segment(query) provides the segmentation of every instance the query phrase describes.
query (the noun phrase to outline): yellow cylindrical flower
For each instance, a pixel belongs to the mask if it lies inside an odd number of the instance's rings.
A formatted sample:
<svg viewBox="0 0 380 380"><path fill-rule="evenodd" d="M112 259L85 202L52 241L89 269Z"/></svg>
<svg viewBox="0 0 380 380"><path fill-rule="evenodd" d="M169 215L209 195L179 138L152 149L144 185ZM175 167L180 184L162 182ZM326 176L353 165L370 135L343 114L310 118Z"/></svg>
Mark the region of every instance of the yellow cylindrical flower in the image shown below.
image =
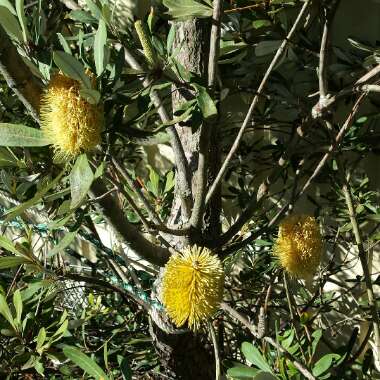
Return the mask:
<svg viewBox="0 0 380 380"><path fill-rule="evenodd" d="M185 249L183 253L179 254L174 254L169 260L164 269L161 287L161 298L164 305L169 316L177 327L183 326L187 322L189 328L195 331L200 327L201 323L205 321L213 315L217 310L222 298L224 282L224 273L222 264L218 257L212 253L208 248L193 246Z"/></svg>
<svg viewBox="0 0 380 380"><path fill-rule="evenodd" d="M320 264L322 253L322 240L318 224L314 217L305 215L291 215L284 219L279 228L278 237L274 247L274 253L277 255L282 266L287 272L295 277L306 279L312 277Z"/></svg>
<svg viewBox="0 0 380 380"><path fill-rule="evenodd" d="M103 109L101 105L91 104L80 96L80 83L60 73L53 75L47 88L41 99L41 110L40 114L41 124L41 129L52 142L55 152L57 158L64 159L72 158L80 154L90 150L100 143L101 139L101 132L103 125Z"/></svg>

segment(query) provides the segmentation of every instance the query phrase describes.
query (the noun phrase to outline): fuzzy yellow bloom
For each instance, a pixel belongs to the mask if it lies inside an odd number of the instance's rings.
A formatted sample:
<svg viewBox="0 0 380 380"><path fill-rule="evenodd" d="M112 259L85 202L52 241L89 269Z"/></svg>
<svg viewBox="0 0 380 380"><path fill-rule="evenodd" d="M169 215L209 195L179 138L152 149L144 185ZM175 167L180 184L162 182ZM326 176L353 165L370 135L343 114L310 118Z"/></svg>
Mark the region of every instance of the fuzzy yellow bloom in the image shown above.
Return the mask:
<svg viewBox="0 0 380 380"><path fill-rule="evenodd" d="M161 287L161 298L164 305L169 316L177 327L183 326L187 321L189 328L195 331L199 328L202 322L206 320L214 314L218 308L222 298L224 282L224 273L222 264L218 257L212 253L208 248L193 246L185 249L183 253L179 254L174 254L169 260L165 267Z"/></svg>
<svg viewBox="0 0 380 380"><path fill-rule="evenodd" d="M308 279L312 277L321 261L322 249L322 240L318 224L314 217L303 215L290 215L280 224L279 229L278 237L274 247L274 252L278 257L282 266L287 272L296 277L301 278Z"/></svg>
<svg viewBox="0 0 380 380"><path fill-rule="evenodd" d="M60 73L53 75L46 90L41 99L41 110L40 114L41 122L41 129L52 142L55 152L57 158L64 159L73 158L79 154L90 150L100 143L101 139L101 132L103 124L103 110L101 105L95 105L88 102L80 96L80 83Z"/></svg>

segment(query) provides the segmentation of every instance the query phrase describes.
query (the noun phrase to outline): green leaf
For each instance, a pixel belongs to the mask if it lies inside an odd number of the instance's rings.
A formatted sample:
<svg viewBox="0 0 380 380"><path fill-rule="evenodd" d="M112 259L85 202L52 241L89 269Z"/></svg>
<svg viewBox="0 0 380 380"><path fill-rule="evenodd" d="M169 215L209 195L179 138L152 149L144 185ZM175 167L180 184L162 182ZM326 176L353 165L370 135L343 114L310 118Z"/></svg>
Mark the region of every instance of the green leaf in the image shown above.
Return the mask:
<svg viewBox="0 0 380 380"><path fill-rule="evenodd" d="M103 73L104 69L104 61L105 55L104 53L105 47L107 40L107 31L105 22L101 17L99 20L99 24L98 29L95 36L94 43L94 57L97 75L99 76Z"/></svg>
<svg viewBox="0 0 380 380"><path fill-rule="evenodd" d="M54 180L49 183L43 188L36 193L34 197L20 205L13 208L4 213L3 216L6 216L5 223L16 218L16 217L35 204L40 201L43 196L52 188L57 184L62 177L64 173L64 169Z"/></svg>
<svg viewBox="0 0 380 380"><path fill-rule="evenodd" d="M53 51L53 59L58 68L67 76L82 83L86 88L91 88L90 78L86 75L84 66L75 58L70 54L60 51Z"/></svg>
<svg viewBox="0 0 380 380"><path fill-rule="evenodd" d="M168 192L173 188L175 184L174 179L174 173L175 172L171 171L166 175L166 181L164 190L164 194Z"/></svg>
<svg viewBox="0 0 380 380"><path fill-rule="evenodd" d="M91 14L85 11L81 10L74 10L69 13L69 18L70 18L75 21L78 21L82 23L91 24L96 22L96 18L92 17Z"/></svg>
<svg viewBox="0 0 380 380"><path fill-rule="evenodd" d="M78 206L86 196L91 186L94 176L88 162L87 157L84 153L78 157L70 174L71 202L71 208L74 208Z"/></svg>
<svg viewBox="0 0 380 380"><path fill-rule="evenodd" d="M254 376L253 380L277 380L277 378L272 374L268 372L261 371L256 375Z"/></svg>
<svg viewBox="0 0 380 380"><path fill-rule="evenodd" d="M176 33L176 24L174 23L172 23L167 37L167 44L166 49L168 54L170 54L172 52L172 48L173 46L174 40Z"/></svg>
<svg viewBox="0 0 380 380"><path fill-rule="evenodd" d="M8 9L12 14L16 16L17 15L15 9L11 3L7 0L0 0L0 7L4 7Z"/></svg>
<svg viewBox="0 0 380 380"><path fill-rule="evenodd" d="M271 22L269 20L263 19L259 19L261 20L254 20L252 24L255 29L258 29L262 27L267 27L271 26Z"/></svg>
<svg viewBox="0 0 380 380"><path fill-rule="evenodd" d="M254 365L263 371L272 373L271 367L269 365L266 360L259 351L254 345L248 342L243 342L241 348L242 352L247 360Z"/></svg>
<svg viewBox="0 0 380 380"><path fill-rule="evenodd" d="M3 294L0 294L0 313L15 329L15 323L9 307Z"/></svg>
<svg viewBox="0 0 380 380"><path fill-rule="evenodd" d="M100 18L102 14L100 9L99 8L92 0L85 0L88 8L92 14L96 19L98 19Z"/></svg>
<svg viewBox="0 0 380 380"><path fill-rule="evenodd" d="M314 376L319 376L323 374L325 372L332 366L333 362L333 360L339 360L340 356L341 355L335 354L326 354L320 359L316 362L313 368L312 372Z"/></svg>
<svg viewBox="0 0 380 380"><path fill-rule="evenodd" d="M27 42L30 37L27 27L27 23L24 10L24 0L16 0L16 10L19 22L21 26L22 30L23 38L25 43Z"/></svg>
<svg viewBox="0 0 380 380"><path fill-rule="evenodd" d="M39 373L42 377L44 374L44 367L42 363L37 359L35 363L34 362L34 367L38 374Z"/></svg>
<svg viewBox="0 0 380 380"><path fill-rule="evenodd" d="M0 247L6 250L15 254L20 254L20 253L15 246L12 241L5 236L0 236Z"/></svg>
<svg viewBox="0 0 380 380"><path fill-rule="evenodd" d="M42 347L46 339L46 331L44 327L41 327L37 336L36 352L37 351L41 356L42 352Z"/></svg>
<svg viewBox="0 0 380 380"><path fill-rule="evenodd" d="M217 109L212 99L205 88L196 84L193 84L198 93L197 96L197 102L200 109L205 120L216 116L217 114Z"/></svg>
<svg viewBox="0 0 380 380"><path fill-rule="evenodd" d="M227 370L227 374L235 380L244 380L248 379L251 380L255 377L254 376L260 371L257 369L245 366L234 367Z"/></svg>
<svg viewBox="0 0 380 380"><path fill-rule="evenodd" d="M133 374L132 370L130 366L129 360L127 358L123 358L120 364L120 369L123 376L123 380L132 380L132 376Z"/></svg>
<svg viewBox="0 0 380 380"><path fill-rule="evenodd" d="M68 326L68 321L66 318L62 323L61 325L53 335L52 338L51 342L54 342L60 339L67 330Z"/></svg>
<svg viewBox="0 0 380 380"><path fill-rule="evenodd" d="M0 123L0 146L17 147L36 147L45 146L51 144L50 140L44 136L43 132L39 129L28 127L18 124Z"/></svg>
<svg viewBox="0 0 380 380"><path fill-rule="evenodd" d="M61 45L65 52L71 55L71 50L65 38L61 33L57 33L58 38Z"/></svg>
<svg viewBox="0 0 380 380"><path fill-rule="evenodd" d="M109 378L99 366L96 362L76 348L74 347L67 346L63 348L63 352L67 358L73 362L88 374L91 376L95 377L96 380L102 379L103 380L108 380Z"/></svg>
<svg viewBox="0 0 380 380"><path fill-rule="evenodd" d="M150 166L148 167L150 172L149 174L150 182L150 189L155 196L157 197L159 193L159 180L160 178L157 172Z"/></svg>
<svg viewBox="0 0 380 380"><path fill-rule="evenodd" d="M259 57L274 53L278 49L282 42L281 40L273 40L269 41L263 41L257 44L255 48L255 55Z"/></svg>
<svg viewBox="0 0 380 380"><path fill-rule="evenodd" d="M163 3L169 10L168 13L174 18L184 19L196 17L201 18L206 18L212 16L212 7L204 4L198 1L192 0L180 0L182 1L174 0L164 0Z"/></svg>
<svg viewBox="0 0 380 380"><path fill-rule="evenodd" d="M64 249L70 245L76 236L77 235L77 231L73 231L68 233L61 239L57 245L55 245L53 249L48 253L47 258L50 258L54 256L58 253L63 251Z"/></svg>
<svg viewBox="0 0 380 380"><path fill-rule="evenodd" d="M18 289L14 292L13 297L13 304L15 308L16 314L16 319L20 324L21 322L21 320L23 308L23 304L21 296L21 293L19 289Z"/></svg>
<svg viewBox="0 0 380 380"><path fill-rule="evenodd" d="M10 37L17 40L20 44L23 40L23 35L21 29L17 20L13 14L11 12L8 7L2 6L0 6L0 24L5 30Z"/></svg>
<svg viewBox="0 0 380 380"><path fill-rule="evenodd" d="M0 167L16 167L25 168L26 166L24 161L17 158L9 148L4 147L0 147Z"/></svg>
<svg viewBox="0 0 380 380"><path fill-rule="evenodd" d="M0 270L15 267L24 264L29 263L29 262L26 258L18 256L15 257L13 256L9 257L1 257L0 260Z"/></svg>
<svg viewBox="0 0 380 380"><path fill-rule="evenodd" d="M80 96L88 102L88 103L96 105L99 101L101 96L99 92L97 90L86 88L81 88L80 91Z"/></svg>

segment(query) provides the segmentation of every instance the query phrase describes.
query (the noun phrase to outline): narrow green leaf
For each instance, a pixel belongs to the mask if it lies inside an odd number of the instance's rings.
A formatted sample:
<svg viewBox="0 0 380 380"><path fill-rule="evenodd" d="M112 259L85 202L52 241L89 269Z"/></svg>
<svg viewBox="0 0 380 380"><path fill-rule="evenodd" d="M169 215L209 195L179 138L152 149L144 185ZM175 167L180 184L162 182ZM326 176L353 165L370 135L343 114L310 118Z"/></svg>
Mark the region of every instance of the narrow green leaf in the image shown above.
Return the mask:
<svg viewBox="0 0 380 380"><path fill-rule="evenodd" d="M6 0L0 0L0 7L4 7L8 9L12 14L16 16L17 15L15 9L11 3L10 1Z"/></svg>
<svg viewBox="0 0 380 380"><path fill-rule="evenodd" d="M101 96L99 92L97 90L86 88L82 88L80 91L80 96L88 102L88 103L96 105L99 101Z"/></svg>
<svg viewBox="0 0 380 380"><path fill-rule="evenodd" d="M65 52L71 55L71 50L66 40L62 34L61 33L57 33L58 38L61 45Z"/></svg>
<svg viewBox="0 0 380 380"><path fill-rule="evenodd" d="M338 360L341 356L337 354L326 354L320 359L316 362L314 366L312 371L313 375L317 377L321 375L325 372L332 366L333 362L333 360Z"/></svg>
<svg viewBox="0 0 380 380"><path fill-rule="evenodd" d="M197 102L200 109L205 120L216 116L217 114L217 109L211 97L205 88L196 84L193 84L193 88L194 86L198 92L197 97Z"/></svg>
<svg viewBox="0 0 380 380"><path fill-rule="evenodd" d="M53 335L52 338L52 342L53 342L60 339L65 332L67 331L68 325L68 321L66 318L62 323L61 325Z"/></svg>
<svg viewBox="0 0 380 380"><path fill-rule="evenodd" d="M15 323L11 312L9 307L3 294L0 294L0 314L11 324L14 329L15 327Z"/></svg>
<svg viewBox="0 0 380 380"><path fill-rule="evenodd" d="M25 264L29 262L26 258L18 256L12 256L10 257L1 257L0 260L0 270L5 269L12 268L20 265Z"/></svg>
<svg viewBox="0 0 380 380"><path fill-rule="evenodd" d="M245 366L241 366L237 367L234 367L227 370L227 374L233 379L236 380L252 380L253 378L259 371L258 369L253 368Z"/></svg>
<svg viewBox="0 0 380 380"><path fill-rule="evenodd" d="M276 377L272 374L268 372L260 371L254 376L253 380L277 380L277 377Z"/></svg>
<svg viewBox="0 0 380 380"><path fill-rule="evenodd" d="M282 42L281 40L271 40L269 41L265 41L259 42L255 48L255 55L259 57L274 53L278 49Z"/></svg>
<svg viewBox="0 0 380 380"><path fill-rule="evenodd" d="M65 75L82 83L84 87L91 88L91 83L89 77L86 75L84 66L74 57L72 55L62 51L54 51L53 55L53 59L55 63L58 67Z"/></svg>
<svg viewBox="0 0 380 380"><path fill-rule="evenodd" d="M99 76L103 73L104 69L104 61L105 55L104 53L105 47L107 40L107 31L105 22L101 17L99 20L99 24L98 29L95 36L94 43L94 57L96 69L97 76Z"/></svg>
<svg viewBox="0 0 380 380"><path fill-rule="evenodd" d="M11 220L12 220L22 213L30 207L39 202L44 195L59 182L62 177L64 173L64 169L54 180L49 183L42 189L37 192L34 197L20 205L13 208L12 208L2 215L7 217L4 221L6 223Z"/></svg>
<svg viewBox="0 0 380 380"><path fill-rule="evenodd" d="M46 339L46 331L44 327L41 327L37 336L36 352L37 351L40 355L42 352L42 350L41 349Z"/></svg>
<svg viewBox="0 0 380 380"><path fill-rule="evenodd" d="M6 250L15 254L20 254L20 253L15 246L12 241L5 236L0 236L0 247Z"/></svg>
<svg viewBox="0 0 380 380"><path fill-rule="evenodd" d="M74 347L67 346L63 348L63 352L67 358L73 362L88 374L91 376L95 377L96 380L102 379L103 380L108 380L109 378L99 366L96 362L76 348Z"/></svg>
<svg viewBox="0 0 380 380"><path fill-rule="evenodd" d="M176 25L177 24L173 23L172 24L169 31L167 39L167 47L166 45L167 52L169 55L172 51L172 47L173 47L174 40L176 33Z"/></svg>
<svg viewBox="0 0 380 380"><path fill-rule="evenodd" d="M251 363L263 371L272 373L272 370L266 360L259 351L254 345L248 342L243 342L242 345L241 349L246 359Z"/></svg>
<svg viewBox="0 0 380 380"><path fill-rule="evenodd" d="M71 202L71 208L74 208L78 206L86 196L89 190L93 180L94 176L92 171L89 165L86 155L83 154L78 157L70 174Z"/></svg>
<svg viewBox="0 0 380 380"><path fill-rule="evenodd" d="M78 21L82 23L91 24L96 22L96 18L92 17L91 14L85 11L81 10L74 10L70 12L68 16L69 18L75 21Z"/></svg>
<svg viewBox="0 0 380 380"><path fill-rule="evenodd" d="M120 364L120 369L123 376L123 380L132 380L133 373L131 368L129 360L127 358L123 358Z"/></svg>
<svg viewBox="0 0 380 380"><path fill-rule="evenodd" d="M24 10L24 0L16 0L16 10L19 22L21 26L22 30L23 38L25 43L27 42L30 36L27 27L27 23Z"/></svg>
<svg viewBox="0 0 380 380"><path fill-rule="evenodd" d="M14 292L13 297L13 303L15 308L16 314L16 318L19 323L21 322L22 313L23 309L23 304L21 296L21 293L19 289L18 289Z"/></svg>
<svg viewBox="0 0 380 380"><path fill-rule="evenodd" d="M8 7L2 6L0 6L0 24L5 30L10 37L17 40L20 44L23 40L23 35L21 29L17 20Z"/></svg>
<svg viewBox="0 0 380 380"><path fill-rule="evenodd" d="M85 0L88 8L92 14L96 19L99 19L102 15L102 13L98 6L91 0Z"/></svg>
<svg viewBox="0 0 380 380"><path fill-rule="evenodd" d="M66 234L62 240L60 240L58 244L54 246L54 248L48 253L47 258L50 258L54 256L58 253L63 251L64 249L70 245L76 236L77 232L78 231L74 231Z"/></svg>
<svg viewBox="0 0 380 380"><path fill-rule="evenodd" d="M43 132L39 129L28 127L18 124L0 123L0 146L17 147L36 147L45 146L51 144L51 141L44 136Z"/></svg>
<svg viewBox="0 0 380 380"><path fill-rule="evenodd" d="M198 1L192 0L180 0L182 1L174 0L164 0L163 3L168 9L168 13L174 18L182 19L186 19L195 17L200 18L206 18L212 16L212 7L206 5Z"/></svg>

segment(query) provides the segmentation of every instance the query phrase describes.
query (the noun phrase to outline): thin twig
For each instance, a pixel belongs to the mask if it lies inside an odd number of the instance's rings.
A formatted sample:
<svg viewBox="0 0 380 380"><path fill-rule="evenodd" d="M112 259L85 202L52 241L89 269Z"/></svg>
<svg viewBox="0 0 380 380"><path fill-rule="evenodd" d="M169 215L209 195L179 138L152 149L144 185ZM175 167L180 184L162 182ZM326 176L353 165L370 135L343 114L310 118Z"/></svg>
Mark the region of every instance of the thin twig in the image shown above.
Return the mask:
<svg viewBox="0 0 380 380"><path fill-rule="evenodd" d="M111 159L112 163L120 174L121 174L126 181L130 187L136 194L140 199L153 222L153 224L148 222L144 217L142 218L141 217L142 214L133 200L121 187L116 184L138 215L149 230L154 230L163 232L171 234L177 236L185 236L190 230L190 225L186 224L180 229L176 229L168 227L162 222L159 216L154 209L150 203L144 195L133 179L129 174L113 156ZM146 221L144 223L143 218Z"/></svg>
<svg viewBox="0 0 380 380"><path fill-rule="evenodd" d="M174 126L169 126L167 129L171 140L171 144L174 154L178 177L178 184L180 193L183 217L184 221L186 221L190 218L191 198L191 189L188 165L184 150L180 139ZM151 100L156 108L162 122L165 123L171 121L164 107L160 98L155 90L151 90L150 93ZM124 47L124 51L125 59L130 66L134 69L139 70L143 69L129 50ZM149 87L151 83L149 78L145 78L142 83L145 88Z"/></svg>
<svg viewBox="0 0 380 380"><path fill-rule="evenodd" d="M39 122L39 117L40 97L42 90L42 83L35 77L33 75L29 68L24 62L20 56L16 48L9 38L7 34L0 24L0 73L6 81L9 88L13 91L29 112L36 122Z"/></svg>
<svg viewBox="0 0 380 380"><path fill-rule="evenodd" d="M111 156L111 161L113 165L126 181L131 189L134 191L143 204L146 209L147 213L154 223L161 224L162 224L162 222L150 203L146 198L139 187L138 187L133 179L126 169L125 170L115 157Z"/></svg>
<svg viewBox="0 0 380 380"><path fill-rule="evenodd" d="M221 378L221 371L220 360L218 343L214 327L213 328L212 322L208 322L208 326L214 349L215 365L215 380L220 380Z"/></svg>
<svg viewBox="0 0 380 380"><path fill-rule="evenodd" d="M259 86L256 94L251 104L241 127L236 138L219 171L219 172L210 188L206 197L206 204L208 203L219 185L232 158L239 146L244 133L252 118L254 110L259 100L260 95L262 92L271 73L279 61L289 41L293 36L305 13L309 5L311 0L306 0L292 27L287 36L283 41L272 60Z"/></svg>
<svg viewBox="0 0 380 380"><path fill-rule="evenodd" d="M328 160L339 145L352 123L353 119L357 112L361 103L365 97L366 94L361 94L358 98L353 107L345 122L339 131L335 138L334 142L330 145L326 154L322 158L300 191L296 195L293 199L298 199L309 187L313 181L318 175ZM233 252L259 237L263 232L264 227L258 230L253 232L250 236L243 240L227 248L223 252L224 256L231 252ZM268 228L274 225L279 219L288 209L292 202L293 201L288 201L275 215L265 227Z"/></svg>
<svg viewBox="0 0 380 380"><path fill-rule="evenodd" d="M298 197L304 193L311 183L320 172L332 154L340 143L344 136L347 131L351 125L360 105L366 94L361 94L358 98L345 122L341 128L336 136L335 140L330 146L327 152L320 161L312 174L304 185L300 192L297 195Z"/></svg>
<svg viewBox="0 0 380 380"><path fill-rule="evenodd" d="M350 186L347 180L345 178L345 182L342 188L345 198L354 235L358 251L359 259L362 267L367 293L369 306L371 311L375 342L376 352L374 352L375 359L377 363L380 363L380 321L376 302L376 298L374 294L372 281L371 278L371 273L368 266L366 253L364 247L360 229L356 217L356 213L354 208Z"/></svg>

